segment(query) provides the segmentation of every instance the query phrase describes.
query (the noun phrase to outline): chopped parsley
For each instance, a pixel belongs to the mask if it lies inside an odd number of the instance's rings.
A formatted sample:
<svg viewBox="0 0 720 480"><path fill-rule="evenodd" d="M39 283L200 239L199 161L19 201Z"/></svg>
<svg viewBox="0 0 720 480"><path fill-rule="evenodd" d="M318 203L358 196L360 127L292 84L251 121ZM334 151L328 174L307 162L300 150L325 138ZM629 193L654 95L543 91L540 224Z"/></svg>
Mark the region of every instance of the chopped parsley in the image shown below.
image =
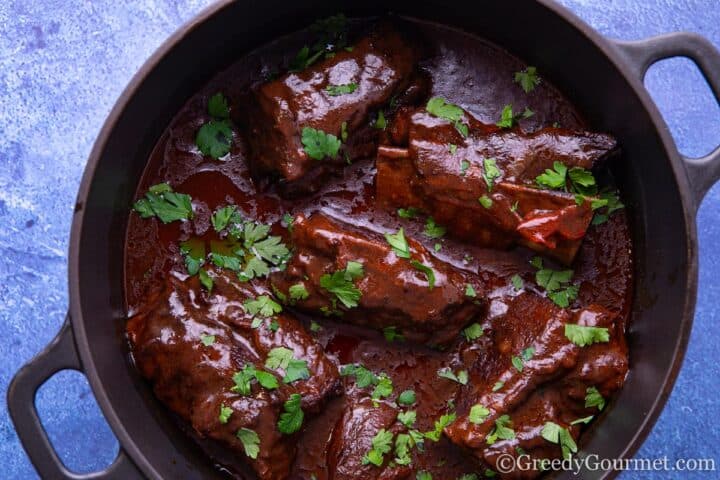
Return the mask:
<svg viewBox="0 0 720 480"><path fill-rule="evenodd" d="M572 453L577 453L577 446L574 440L568 430L553 422L546 422L541 432L542 437L549 442L560 445L562 452L563 458L566 459L570 458Z"/></svg>
<svg viewBox="0 0 720 480"><path fill-rule="evenodd" d="M468 417L468 420L472 423L476 424L480 424L484 422L490 414L490 410L484 406L480 404L476 404L471 407Z"/></svg>
<svg viewBox="0 0 720 480"><path fill-rule="evenodd" d="M243 444L245 454L252 459L257 459L259 452L259 448L260 440L258 434L254 431L250 429L243 427L237 431L236 436Z"/></svg>
<svg viewBox="0 0 720 480"><path fill-rule="evenodd" d="M311 49L307 46L303 46L299 51L294 59L290 62L289 69L290 72L298 72L303 70L311 65L317 61L323 53L322 50L311 53Z"/></svg>
<svg viewBox="0 0 720 480"><path fill-rule="evenodd" d="M205 248L205 243L201 239L193 238L181 243L180 248L182 255L184 256L185 264L188 274L192 276L198 274L200 267L204 265L206 253Z"/></svg>
<svg viewBox="0 0 720 480"><path fill-rule="evenodd" d="M486 158L482 160L484 169L483 174L483 178L485 181L489 192L491 192L493 188L495 180L502 175L500 170L497 165L495 158Z"/></svg>
<svg viewBox="0 0 720 480"><path fill-rule="evenodd" d="M352 308L357 307L362 294L362 292L352 283L364 275L362 264L358 262L350 261L344 270L338 270L331 274L323 274L320 278L320 286L335 296L332 301L334 307L337 299L347 308Z"/></svg>
<svg viewBox="0 0 720 480"><path fill-rule="evenodd" d="M377 383L375 388L371 394L371 398L374 400L379 400L379 399L387 397L391 395L393 391L393 384L391 378L386 375L386 374L382 373L376 377Z"/></svg>
<svg viewBox="0 0 720 480"><path fill-rule="evenodd" d="M527 68L514 74L514 82L519 84L526 93L530 93L533 89L534 90L541 80L537 73L536 67L532 66L528 66Z"/></svg>
<svg viewBox="0 0 720 480"><path fill-rule="evenodd" d="M410 251L409 246L404 234L404 229L401 227L396 234L386 233L384 235L385 239L392 248L396 256L400 258L410 258Z"/></svg>
<svg viewBox="0 0 720 480"><path fill-rule="evenodd" d="M551 189L564 189L566 186L567 171L568 171L567 167L561 162L555 161L552 169L546 169L544 173L536 177L536 182L539 186Z"/></svg>
<svg viewBox="0 0 720 480"><path fill-rule="evenodd" d="M573 270L567 270L557 271L542 267L542 260L538 257L534 257L540 259L533 264L539 269L536 273L536 281L538 285L546 290L549 298L557 305L562 308L567 308L572 300L576 299L579 291L578 285L570 284L573 274Z"/></svg>
<svg viewBox="0 0 720 480"><path fill-rule="evenodd" d="M448 149L450 154L453 155L456 153L457 149L457 145L452 143L448 145Z"/></svg>
<svg viewBox="0 0 720 480"><path fill-rule="evenodd" d="M385 454L391 451L392 445L393 433L381 428L371 441L372 448L362 459L362 465L372 464L379 467L383 464Z"/></svg>
<svg viewBox="0 0 720 480"><path fill-rule="evenodd" d="M314 160L321 160L326 157L337 158L338 153L341 146L341 141L335 135L329 134L324 131L305 126L302 130L301 142L307 155Z"/></svg>
<svg viewBox="0 0 720 480"><path fill-rule="evenodd" d="M277 380L274 375L264 371L256 369L253 365L248 363L243 368L243 369L234 373L232 378L234 385L230 390L243 396L250 395L252 390L252 381L255 380L263 387L267 389L275 389L279 387Z"/></svg>
<svg viewBox="0 0 720 480"><path fill-rule="evenodd" d="M481 325L477 323L473 323L467 327L463 331L463 336L469 341L475 340L483 335L483 329Z"/></svg>
<svg viewBox="0 0 720 480"><path fill-rule="evenodd" d="M528 361L534 356L536 349L532 346L527 348L522 351L521 356L524 361Z"/></svg>
<svg viewBox="0 0 720 480"><path fill-rule="evenodd" d="M270 350L265 363L265 367L271 369L281 369L285 370L285 375L283 379L284 383L288 384L301 379L308 379L310 375L306 360L294 358L293 350L283 347L277 347Z"/></svg>
<svg viewBox="0 0 720 480"><path fill-rule="evenodd" d="M433 480L432 474L426 471L421 471L416 474L416 480Z"/></svg>
<svg viewBox="0 0 720 480"><path fill-rule="evenodd" d="M486 438L486 443L489 445L493 445L498 440L510 440L515 438L515 433L512 427L512 422L508 414L500 416L496 419L494 428Z"/></svg>
<svg viewBox="0 0 720 480"><path fill-rule="evenodd" d="M456 129L463 137L467 137L469 132L468 125L462 122L464 111L459 106L449 103L443 97L433 97L428 102L426 106L427 113L451 122Z"/></svg>
<svg viewBox="0 0 720 480"><path fill-rule="evenodd" d="M322 327L320 324L313 320L310 324L310 330L315 333L320 331L321 329L322 331Z"/></svg>
<svg viewBox="0 0 720 480"><path fill-rule="evenodd" d="M504 386L504 382L502 381L497 381L493 386L492 390L493 392L497 392L499 390Z"/></svg>
<svg viewBox="0 0 720 480"><path fill-rule="evenodd" d="M464 177L471 164L467 159L462 159L460 162L460 175Z"/></svg>
<svg viewBox="0 0 720 480"><path fill-rule="evenodd" d="M232 408L224 405L225 404L221 404L220 408L220 412L218 418L220 422L220 423L225 424L229 421L229 419L233 412Z"/></svg>
<svg viewBox="0 0 720 480"><path fill-rule="evenodd" d="M397 403L401 405L408 406L414 404L416 401L416 395L414 390L406 390L401 392L397 399Z"/></svg>
<svg viewBox="0 0 720 480"><path fill-rule="evenodd" d="M477 294L474 288L471 284L467 283L465 289L465 293L464 291L465 296L472 298L476 298Z"/></svg>
<svg viewBox="0 0 720 480"><path fill-rule="evenodd" d="M193 217L192 200L189 195L174 192L168 183L160 183L150 187L144 198L140 199L133 205L133 209L143 218L148 218L154 216L158 218L165 224L169 223L173 221L190 219Z"/></svg>
<svg viewBox="0 0 720 480"><path fill-rule="evenodd" d="M215 120L213 119L204 124L198 131L196 138L196 145L203 155L209 156L215 159L218 159L228 154L231 148L233 132L229 120Z"/></svg>
<svg viewBox="0 0 720 480"><path fill-rule="evenodd" d="M400 341L404 341L404 335L398 331L397 326L388 326L383 328L383 333L384 337L388 342L392 342L396 340Z"/></svg>
<svg viewBox="0 0 720 480"><path fill-rule="evenodd" d="M423 434L425 438L437 442L439 441L442 434L443 429L453 423L456 419L456 415L453 411L453 413L447 414L442 415L439 419L434 422L434 428L432 431L426 432Z"/></svg>
<svg viewBox="0 0 720 480"><path fill-rule="evenodd" d="M328 85L325 90L330 96L338 96L346 94L350 94L356 91L358 87L358 83L347 83L349 84L332 85Z"/></svg>
<svg viewBox="0 0 720 480"><path fill-rule="evenodd" d="M399 433L395 439L395 453L396 457L394 460L395 463L399 465L408 465L411 463L410 448L415 445L415 443L411 435L404 433Z"/></svg>
<svg viewBox="0 0 720 480"><path fill-rule="evenodd" d="M478 198L479 203L484 207L484 208L489 209L492 207L493 203L492 199L486 195L484 195Z"/></svg>
<svg viewBox="0 0 720 480"><path fill-rule="evenodd" d="M604 408L606 403L605 400L597 389L596 387L588 387L586 390L585 403L585 407L588 408L597 407L601 412Z"/></svg>
<svg viewBox="0 0 720 480"><path fill-rule="evenodd" d="M587 346L596 343L604 343L609 342L609 332L607 328L603 327L599 327L585 326L573 324L565 324L565 336L572 342L581 347Z"/></svg>
<svg viewBox="0 0 720 480"><path fill-rule="evenodd" d="M236 205L229 205L215 211L211 217L212 225L216 232L220 232L227 227L233 215L236 211Z"/></svg>
<svg viewBox="0 0 720 480"><path fill-rule="evenodd" d="M358 388L365 388L371 385L378 383L379 379L373 372L361 365L350 364L342 367L340 373L341 376L355 376L356 384Z"/></svg>
<svg viewBox="0 0 720 480"><path fill-rule="evenodd" d="M516 274L511 277L511 282L513 286L513 288L517 291L522 290L524 287L524 282L521 276L517 274Z"/></svg>
<svg viewBox="0 0 720 480"><path fill-rule="evenodd" d="M414 207L410 207L406 209L404 208L399 208L397 211L398 216L402 218L415 218L420 214L420 210Z"/></svg>
<svg viewBox="0 0 720 480"><path fill-rule="evenodd" d="M216 339L215 335L201 334L200 339L202 344L207 347L213 345Z"/></svg>
<svg viewBox="0 0 720 480"><path fill-rule="evenodd" d="M378 113L377 117L373 125L376 129L384 130L387 126L387 121L382 110L381 109Z"/></svg>
<svg viewBox="0 0 720 480"><path fill-rule="evenodd" d="M348 138L347 122L343 121L341 124L341 140L342 142L346 142Z"/></svg>
<svg viewBox="0 0 720 480"><path fill-rule="evenodd" d="M284 434L291 434L296 432L301 428L304 418L304 413L301 407L302 396L297 393L292 393L287 400L283 404L284 412L280 414L279 420L277 425L280 432Z"/></svg>
<svg viewBox="0 0 720 480"><path fill-rule="evenodd" d="M416 260L411 260L411 265L416 269L423 273L426 277L428 283L428 287L431 291L434 288L436 279L435 280L435 275L433 269Z"/></svg>
<svg viewBox="0 0 720 480"><path fill-rule="evenodd" d="M288 231L292 233L294 224L294 220L293 216L289 213L286 212L282 217L282 223L288 230Z"/></svg>
<svg viewBox="0 0 720 480"><path fill-rule="evenodd" d="M601 211L598 211L593 218L592 223L594 225L604 224L612 213L620 209L624 208L624 204L620 200L618 194L615 192L604 192L600 194L600 200L602 204L594 204L592 209Z"/></svg>
<svg viewBox="0 0 720 480"><path fill-rule="evenodd" d="M459 370L456 375L449 367L444 367L437 371L437 375L442 378L445 378L456 382L462 385L466 385L468 382L468 372L465 370Z"/></svg>
<svg viewBox="0 0 720 480"><path fill-rule="evenodd" d="M304 284L301 282L290 286L288 291L291 301L298 301L307 299L310 296Z"/></svg>
<svg viewBox="0 0 720 480"><path fill-rule="evenodd" d="M534 115L534 112L528 108L527 108L521 113L515 115L513 112L512 105L508 104L503 107L501 114L501 119L495 124L501 128L512 128L518 121L522 119L526 119Z"/></svg>
<svg viewBox="0 0 720 480"><path fill-rule="evenodd" d="M199 271L199 279L202 286L211 294L213 286L214 283L213 278L209 275L207 270L203 269Z"/></svg>
<svg viewBox="0 0 720 480"><path fill-rule="evenodd" d="M443 226L436 223L432 217L428 217L425 224L424 233L427 237L434 239L440 238L444 236L446 232L446 228Z"/></svg>
<svg viewBox="0 0 720 480"><path fill-rule="evenodd" d="M225 96L221 92L217 92L217 93L210 97L208 101L208 113L213 117L220 119L224 119L229 118L229 111L228 102Z"/></svg>
<svg viewBox="0 0 720 480"><path fill-rule="evenodd" d="M579 418L571 422L571 425L583 424L587 424L594 418L593 414L582 418Z"/></svg>
<svg viewBox="0 0 720 480"><path fill-rule="evenodd" d="M250 315L255 316L269 317L282 312L282 306L276 302L268 295L261 295L254 299L249 299L244 302L243 305L245 309Z"/></svg>
<svg viewBox="0 0 720 480"><path fill-rule="evenodd" d="M511 362L513 366L518 372L522 372L524 367L524 365L523 361L520 357L516 356L512 356Z"/></svg>

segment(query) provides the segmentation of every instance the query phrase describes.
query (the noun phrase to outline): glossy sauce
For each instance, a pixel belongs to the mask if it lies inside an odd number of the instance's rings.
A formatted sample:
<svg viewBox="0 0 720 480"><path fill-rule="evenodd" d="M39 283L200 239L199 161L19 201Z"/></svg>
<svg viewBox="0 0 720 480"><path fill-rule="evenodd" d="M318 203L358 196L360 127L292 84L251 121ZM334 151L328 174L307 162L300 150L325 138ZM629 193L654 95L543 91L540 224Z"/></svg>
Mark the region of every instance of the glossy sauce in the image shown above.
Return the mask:
<svg viewBox="0 0 720 480"><path fill-rule="evenodd" d="M435 241L422 236L423 222L400 218L375 206L374 158L356 161L315 194L286 200L269 188L259 191L251 180L245 160L247 150L243 138L237 132L228 158L221 161L202 156L195 145L196 130L207 120L207 97L221 90L231 99L239 97L250 85L274 70L284 57L297 51L298 41L292 35L254 51L217 76L182 108L156 145L137 191L138 198L153 184L165 182L193 198L194 221L166 224L130 215L125 252L125 291L129 317L142 308L152 292L162 291L169 275L184 278L186 272L178 244L191 237L216 238L209 219L214 209L234 203L245 218L274 224L274 233L288 237L280 222L283 215L325 211L350 224L375 230L395 230L400 226L437 258L484 279L489 303L489 317L527 308L524 298L511 292L510 277L520 273L528 291L541 296L545 294L534 286L534 269L528 262L536 254L522 247L507 251L479 248L444 237L440 252L434 252ZM472 112L482 122L493 124L505 104L531 108L536 114L520 124L526 132L557 123L568 128L583 128L582 115L546 80L528 96L512 80L514 72L524 69L526 65L502 50L479 39L444 27L418 24L424 35L431 39L439 54L423 64L432 77L433 95L440 95ZM422 431L432 430L435 418L449 410L448 400L456 398L458 385L437 377L436 370L453 362L471 365L483 346L439 350L412 343L387 342L380 332L321 318L323 329L316 334L319 342L338 364L358 362L375 371L384 371L392 378L395 393L413 388L418 395L416 428ZM624 332L632 293L632 249L626 214L620 209L604 224L590 227L573 265L575 282L581 285L576 307L597 304L620 315L620 332ZM322 413L306 421L291 478L327 478L326 454L337 422L344 413L342 396L329 401ZM451 479L477 470L474 460L445 437L437 444L426 442L426 453L417 456L412 467L432 472L436 478ZM549 404L561 404L560 393L552 389L532 394L514 419L519 426ZM311 318L304 314L295 314L308 326ZM615 347L626 353L624 337ZM358 394L349 386L344 395L352 397Z"/></svg>

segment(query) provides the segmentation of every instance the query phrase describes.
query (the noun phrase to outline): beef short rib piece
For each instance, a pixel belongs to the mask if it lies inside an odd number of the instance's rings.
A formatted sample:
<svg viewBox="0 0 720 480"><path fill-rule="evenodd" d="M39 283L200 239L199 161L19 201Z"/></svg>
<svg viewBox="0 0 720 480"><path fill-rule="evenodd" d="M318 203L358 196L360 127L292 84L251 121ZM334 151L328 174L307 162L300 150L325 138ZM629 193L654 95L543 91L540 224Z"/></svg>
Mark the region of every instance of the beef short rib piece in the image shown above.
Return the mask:
<svg viewBox="0 0 720 480"><path fill-rule="evenodd" d="M244 457L246 449L236 433L241 429L251 429L260 437L259 452L256 459L246 457L259 479L286 479L295 454L295 441L292 435L284 435L278 430L277 423L285 401L294 393L302 395L302 408L306 416L318 411L327 397L335 393L339 385L337 369L298 321L286 314L276 315L277 331L269 328L270 318L257 328L251 328L253 318L242 305L245 301L263 293L262 287L230 280L222 274L211 273L214 277L213 293L209 296L203 293L196 276L184 281L169 277L165 291L156 292L128 322L128 335L134 349L134 357L139 370L152 384L157 397L189 423L199 436L217 440ZM283 372L267 369L264 365L269 351L278 346L292 350L295 358L307 361L310 377L287 384L282 381ZM235 391L233 375L248 364L276 377L279 388L266 390L253 380L249 396ZM225 424L219 419L221 406L230 407L233 411ZM214 341L207 345L202 342L206 335L214 335Z"/></svg>
<svg viewBox="0 0 720 480"><path fill-rule="evenodd" d="M417 88L425 89L423 79L414 71L420 49L411 43L395 28L384 23L355 44L350 51L344 49L335 53L333 57L321 61L299 72L290 72L277 79L255 88L241 107L242 113L241 123L245 128L250 149L250 164L255 175L269 173L279 177L286 182L295 182L307 176L311 180L321 175L323 171L335 169L356 158L373 157L376 147L376 139L380 130L371 127L370 123L377 116L377 112L395 96L418 96ZM302 141L303 128L310 127L342 139L343 123L347 134L347 139L337 156L320 159L311 158L304 149ZM352 92L332 95L328 87L357 85Z"/></svg>
<svg viewBox="0 0 720 480"><path fill-rule="evenodd" d="M542 190L535 183L535 178L558 161L569 168L576 167L590 169L616 149L616 141L608 135L549 127L527 135L517 129L505 130L481 123L466 113L463 122L469 126L469 135L465 139L453 125L422 110L398 115L390 131L390 138L401 146L383 145L378 150L376 184L378 201L381 205L419 208L429 213L457 237L480 246L503 248L516 244L521 244L568 264L572 262L592 218L591 198L578 204L575 195L564 191ZM490 180L486 174L485 159L495 159L499 174Z"/></svg>
<svg viewBox="0 0 720 480"><path fill-rule="evenodd" d="M580 425L570 426L574 420L598 413L596 409L585 408L585 397L588 387L596 387L605 397L622 386L628 367L627 348L618 316L596 305L572 311L558 308L548 300L529 293L523 293L513 298L502 301L509 305L507 313L492 319L486 347L481 355L471 352L460 355L471 364L470 381L457 395L458 419L444 430L450 440L471 452L480 460L495 470L495 463L501 454L517 455L516 446L538 458L559 456L560 447L549 443L541 437L542 426L550 420L568 429L576 440L580 435ZM609 328L610 342L581 347L573 343L565 336L564 329L567 323ZM508 415L515 431L515 438L487 442L497 419L503 415ZM477 403L487 409L487 414L480 423L470 422L469 411ZM539 472L519 472L507 478L529 478L537 476ZM522 370L512 363L512 357L522 359ZM522 356L528 348L533 348L527 359Z"/></svg>
<svg viewBox="0 0 720 480"><path fill-rule="evenodd" d="M407 238L411 258L399 258L381 233L364 228L355 227L321 213L316 213L309 217L299 216L294 220L292 238L294 254L285 271L273 275L272 280L275 287L284 292L289 292L291 286L302 284L308 292L308 298L296 302L296 307L311 312L341 315L341 321L377 328L395 327L409 340L431 344L443 344L455 338L462 327L472 321L474 317L485 310L481 300L465 296L465 287L469 281L466 273L436 259L418 242ZM323 278L346 269L349 262L360 262L363 268L363 277L350 281L360 294L356 307L346 308L335 294L322 286ZM430 288L428 276L410 262L418 262L431 269L434 275L434 287Z"/></svg>

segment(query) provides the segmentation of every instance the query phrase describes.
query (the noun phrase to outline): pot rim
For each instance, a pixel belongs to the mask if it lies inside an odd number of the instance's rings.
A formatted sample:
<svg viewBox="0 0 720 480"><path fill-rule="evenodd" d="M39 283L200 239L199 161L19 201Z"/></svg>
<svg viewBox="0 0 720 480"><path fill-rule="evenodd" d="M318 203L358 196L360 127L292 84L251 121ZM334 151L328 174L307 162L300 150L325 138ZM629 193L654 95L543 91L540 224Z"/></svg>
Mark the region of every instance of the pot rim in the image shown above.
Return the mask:
<svg viewBox="0 0 720 480"><path fill-rule="evenodd" d="M79 188L72 222L69 246L68 271L70 319L78 353L84 373L87 378L97 402L123 449L144 474L152 478L160 478L159 474L146 458L140 448L126 430L107 395L90 353L91 347L85 328L80 299L81 291L79 279L80 265L80 246L84 215L84 208L95 174L96 168L119 119L130 101L150 73L179 42L202 24L236 0L219 0L201 11L174 32L143 64L120 95L103 125L89 155ZM662 381L662 390L650 407L640 427L629 441L619 457L628 458L635 454L651 431L671 392L683 362L691 330L696 302L698 277L697 240L695 217L697 207L693 198L685 166L663 118L640 79L636 76L632 67L611 39L606 38L565 7L552 0L534 0L571 25L597 48L614 66L628 83L648 113L669 160L681 199L686 228L685 237L688 247L685 260L688 266L686 272L687 288L684 297L684 307L679 336L672 354L672 362ZM614 478L618 471L605 472L604 478Z"/></svg>

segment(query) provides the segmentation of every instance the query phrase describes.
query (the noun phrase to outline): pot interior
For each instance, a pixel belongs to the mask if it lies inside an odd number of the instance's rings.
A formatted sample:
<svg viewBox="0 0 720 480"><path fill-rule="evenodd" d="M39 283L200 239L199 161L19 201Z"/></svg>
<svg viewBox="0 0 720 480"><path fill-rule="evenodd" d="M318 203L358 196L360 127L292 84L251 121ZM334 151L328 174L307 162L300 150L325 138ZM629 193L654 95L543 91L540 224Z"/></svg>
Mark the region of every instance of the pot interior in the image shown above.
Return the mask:
<svg viewBox="0 0 720 480"><path fill-rule="evenodd" d="M633 309L628 333L631 367L625 386L593 429L584 435L581 450L597 454L602 458L617 458L639 446L672 385L686 341L694 301L696 277L694 230L685 212L680 189L686 188L685 179L676 179L678 161L666 149L650 112L617 67L582 31L539 2L528 0L470 3L448 10L447 4L436 0L421 2L369 0L343 12L350 17L375 15L390 12L453 26L494 43L535 66L573 102L594 129L611 132L619 139L625 161L612 166L627 205L633 233L635 270ZM152 148L176 112L212 75L244 54L284 34L303 28L317 18L338 13L337 3L315 0L299 3L266 0L262 2L227 2L180 38L173 38L174 46L142 68L140 81L120 101L126 103L95 149L78 198L71 251L72 318L82 359L99 403L124 448L148 476L156 478L219 478L223 476L179 428L132 366L124 334L123 251L127 217L133 196ZM583 478L600 478L605 472L583 472Z"/></svg>

